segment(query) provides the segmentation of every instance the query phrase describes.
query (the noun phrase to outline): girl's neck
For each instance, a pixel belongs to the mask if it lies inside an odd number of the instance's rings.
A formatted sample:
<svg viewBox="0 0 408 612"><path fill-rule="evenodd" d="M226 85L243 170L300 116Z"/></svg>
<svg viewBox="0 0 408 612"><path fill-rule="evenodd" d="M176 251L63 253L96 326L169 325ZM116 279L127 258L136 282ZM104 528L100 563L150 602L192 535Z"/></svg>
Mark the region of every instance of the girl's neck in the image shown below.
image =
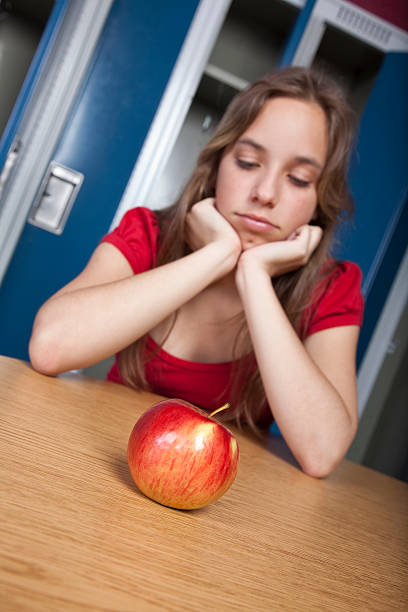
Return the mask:
<svg viewBox="0 0 408 612"><path fill-rule="evenodd" d="M244 326L243 307L236 288L234 272L226 277L207 287L200 293L179 309L176 318L169 317L149 333L158 344L163 344L164 350L177 357L193 361L213 363L233 360L249 352L251 348L242 332ZM236 343L239 338L239 347Z"/></svg>
<svg viewBox="0 0 408 612"><path fill-rule="evenodd" d="M226 276L209 286L194 299L200 302L206 303L209 310L219 313L219 319L232 318L243 312L243 306L235 282L235 269Z"/></svg>

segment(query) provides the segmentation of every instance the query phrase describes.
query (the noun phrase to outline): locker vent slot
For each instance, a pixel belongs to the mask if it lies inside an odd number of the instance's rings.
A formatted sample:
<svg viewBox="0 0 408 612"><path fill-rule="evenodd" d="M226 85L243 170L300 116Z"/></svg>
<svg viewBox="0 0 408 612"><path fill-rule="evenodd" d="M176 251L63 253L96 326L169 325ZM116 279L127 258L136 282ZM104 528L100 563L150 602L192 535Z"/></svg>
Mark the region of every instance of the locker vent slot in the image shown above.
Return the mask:
<svg viewBox="0 0 408 612"><path fill-rule="evenodd" d="M349 32L352 31L357 35L363 36L365 38L369 38L374 42L386 45L388 42L392 33L392 30L375 20L357 11L345 6L341 6L338 11L336 20L339 25L342 24Z"/></svg>

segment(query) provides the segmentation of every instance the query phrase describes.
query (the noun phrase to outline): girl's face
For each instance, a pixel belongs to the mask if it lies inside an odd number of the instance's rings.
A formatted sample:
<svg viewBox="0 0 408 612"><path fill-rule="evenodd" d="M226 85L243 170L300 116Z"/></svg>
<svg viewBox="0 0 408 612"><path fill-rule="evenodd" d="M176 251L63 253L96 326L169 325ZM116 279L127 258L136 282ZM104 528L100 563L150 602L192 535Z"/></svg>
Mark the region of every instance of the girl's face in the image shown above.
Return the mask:
<svg viewBox="0 0 408 612"><path fill-rule="evenodd" d="M311 221L317 205L317 183L326 160L327 148L327 126L324 111L317 104L289 98L270 99L250 126L235 143L225 150L219 166L216 184L216 205L218 210L231 224L239 235L244 249L272 241L285 240L299 227Z"/></svg>

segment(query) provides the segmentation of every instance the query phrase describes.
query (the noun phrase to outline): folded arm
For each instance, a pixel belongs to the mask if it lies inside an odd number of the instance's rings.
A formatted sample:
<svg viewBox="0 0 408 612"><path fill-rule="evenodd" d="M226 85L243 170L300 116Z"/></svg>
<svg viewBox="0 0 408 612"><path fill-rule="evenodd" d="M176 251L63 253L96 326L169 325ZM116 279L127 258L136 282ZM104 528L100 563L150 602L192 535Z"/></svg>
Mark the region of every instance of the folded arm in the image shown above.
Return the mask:
<svg viewBox="0 0 408 612"><path fill-rule="evenodd" d="M313 334L303 344L293 329L275 293L271 279L270 257L266 266L264 257L266 249L262 246L263 254L255 248L244 252L239 261L236 280L243 304L251 337L267 398L277 425L303 470L311 476L322 477L332 472L344 456L355 434L357 425L357 403L355 357L359 330L357 326L336 327ZM264 245L277 254L282 245ZM302 257L310 257L310 251ZM278 257L284 258L281 251Z"/></svg>
<svg viewBox="0 0 408 612"><path fill-rule="evenodd" d="M36 316L29 348L30 358L34 368L46 374L53 375L72 369L87 367L125 348L149 331L210 284L233 269L240 252L240 242L228 224L217 228L219 214L215 215L215 222L211 217L213 206L211 202L206 202L193 212L208 219L207 226L200 220L200 234L207 232L205 239L198 250L176 261L134 276L128 261L117 248L105 242L97 247L88 264L81 274L52 297L43 305ZM189 233L194 236L195 219L193 214L189 224Z"/></svg>

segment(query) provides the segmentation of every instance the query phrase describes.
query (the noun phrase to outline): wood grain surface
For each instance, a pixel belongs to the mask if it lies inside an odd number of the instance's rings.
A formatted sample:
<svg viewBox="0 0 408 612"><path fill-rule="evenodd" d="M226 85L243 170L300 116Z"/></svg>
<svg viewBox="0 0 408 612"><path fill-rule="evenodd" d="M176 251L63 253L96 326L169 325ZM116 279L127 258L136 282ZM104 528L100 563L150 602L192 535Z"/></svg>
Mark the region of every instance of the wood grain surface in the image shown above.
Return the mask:
<svg viewBox="0 0 408 612"><path fill-rule="evenodd" d="M48 378L33 371L27 363L0 356L0 608L3 612L94 611L206 611L375 611L408 610L408 485L345 460L331 477L318 481L301 473L280 437L270 436L264 444L247 432L236 432L240 449L240 463L237 478L229 491L213 505L194 511L181 511L163 507L140 494L129 475L126 457L127 441L132 428L141 413L158 400L158 396L133 391L119 385L75 376Z"/></svg>

